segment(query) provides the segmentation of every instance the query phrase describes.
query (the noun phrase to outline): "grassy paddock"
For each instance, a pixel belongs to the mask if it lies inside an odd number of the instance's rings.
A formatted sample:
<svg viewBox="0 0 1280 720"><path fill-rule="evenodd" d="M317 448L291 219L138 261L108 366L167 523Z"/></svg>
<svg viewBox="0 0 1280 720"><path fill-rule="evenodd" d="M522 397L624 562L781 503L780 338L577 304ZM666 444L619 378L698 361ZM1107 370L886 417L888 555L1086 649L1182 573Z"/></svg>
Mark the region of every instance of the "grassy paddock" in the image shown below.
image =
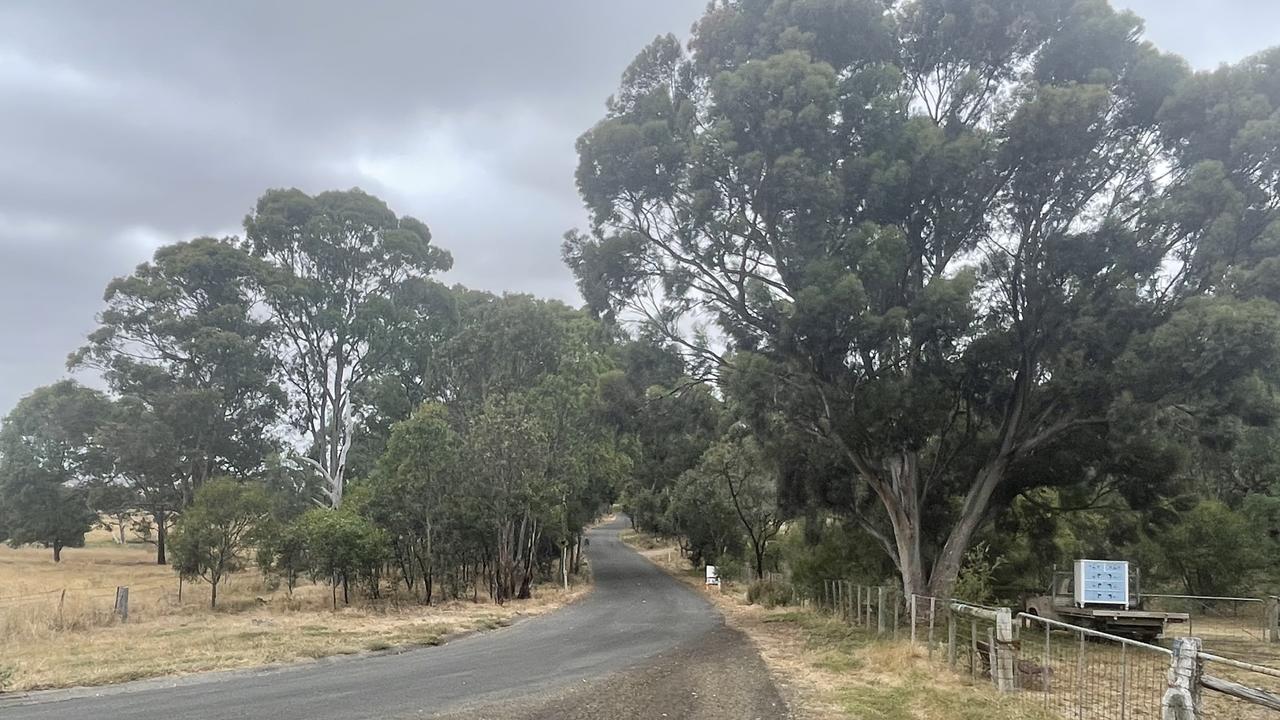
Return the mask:
<svg viewBox="0 0 1280 720"><path fill-rule="evenodd" d="M304 583L289 594L284 586L272 587L256 571L238 573L219 586L218 609L210 610L208 584L186 583L179 603L177 577L170 568L154 565L154 548L142 545L115 546L105 534L93 537L86 548L64 550L62 563L54 564L47 549L0 547L0 690L15 691L110 683L151 677L245 667L404 646L437 644L450 634L505 626L519 616L546 613L585 593L586 585L574 585L567 593L551 583L536 587L534 599L498 605L457 601L427 608L395 594L377 603L360 600L332 611L329 586ZM115 586L130 587L129 618L123 625L113 613Z"/></svg>

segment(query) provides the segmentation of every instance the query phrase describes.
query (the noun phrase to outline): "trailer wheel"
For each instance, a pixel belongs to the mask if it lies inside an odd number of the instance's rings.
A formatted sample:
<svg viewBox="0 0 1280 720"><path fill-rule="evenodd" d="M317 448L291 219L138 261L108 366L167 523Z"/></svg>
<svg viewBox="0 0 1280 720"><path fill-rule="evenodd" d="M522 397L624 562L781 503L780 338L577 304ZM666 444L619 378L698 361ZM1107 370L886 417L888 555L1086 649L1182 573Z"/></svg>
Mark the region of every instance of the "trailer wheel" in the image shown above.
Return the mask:
<svg viewBox="0 0 1280 720"><path fill-rule="evenodd" d="M1030 616L1041 617L1037 609L1034 605L1030 605L1025 609L1025 614ZM1022 621L1022 628L1027 630L1034 629L1034 625L1032 621L1024 618Z"/></svg>

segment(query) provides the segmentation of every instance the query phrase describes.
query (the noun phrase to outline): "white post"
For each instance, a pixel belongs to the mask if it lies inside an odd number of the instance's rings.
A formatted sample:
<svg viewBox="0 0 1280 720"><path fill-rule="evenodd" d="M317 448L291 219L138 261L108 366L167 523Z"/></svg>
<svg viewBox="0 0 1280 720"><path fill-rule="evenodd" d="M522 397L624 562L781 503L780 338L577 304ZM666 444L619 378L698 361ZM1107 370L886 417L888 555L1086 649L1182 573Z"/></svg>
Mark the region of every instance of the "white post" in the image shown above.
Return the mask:
<svg viewBox="0 0 1280 720"><path fill-rule="evenodd" d="M880 585L877 592L878 597L877 622L877 635L884 635L886 628L885 606L886 598L886 588Z"/></svg>
<svg viewBox="0 0 1280 720"><path fill-rule="evenodd" d="M947 614L948 623L947 634L947 642L948 664L952 671L955 671L957 660L957 651L956 647L957 637L957 631L955 617L955 613L949 611Z"/></svg>
<svg viewBox="0 0 1280 720"><path fill-rule="evenodd" d="M917 639L917 631L916 627L917 623L917 607L916 596L914 593L910 595L910 606L909 610L911 630L910 632L911 644L914 649Z"/></svg>
<svg viewBox="0 0 1280 720"><path fill-rule="evenodd" d="M929 597L929 615L928 634L927 639L929 656L931 660L934 649L934 635L936 612L936 597Z"/></svg>
<svg viewBox="0 0 1280 720"><path fill-rule="evenodd" d="M1161 702L1162 720L1197 720L1201 719L1200 686L1202 668L1198 656L1201 649L1201 639L1194 637L1183 637L1175 640L1167 677L1167 687Z"/></svg>
<svg viewBox="0 0 1280 720"><path fill-rule="evenodd" d="M992 649L993 653L998 650L998 674L997 687L1002 692L1014 692L1017 688L1016 665L1016 647L1011 608L996 608L995 637L995 645ZM993 663L993 668L997 667L997 663Z"/></svg>
<svg viewBox="0 0 1280 720"><path fill-rule="evenodd" d="M562 547L561 558L561 563L563 584L563 588L566 592L569 586L568 581L568 564L567 560L568 552L568 546L566 545Z"/></svg>

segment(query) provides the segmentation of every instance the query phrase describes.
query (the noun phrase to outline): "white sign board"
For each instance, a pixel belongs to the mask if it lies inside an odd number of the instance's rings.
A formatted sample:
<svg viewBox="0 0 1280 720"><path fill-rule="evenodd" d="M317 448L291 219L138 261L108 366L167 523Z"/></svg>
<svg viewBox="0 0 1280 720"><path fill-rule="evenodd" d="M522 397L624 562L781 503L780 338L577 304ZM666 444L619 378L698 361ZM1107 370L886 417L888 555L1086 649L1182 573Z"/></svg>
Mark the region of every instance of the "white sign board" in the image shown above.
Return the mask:
<svg viewBox="0 0 1280 720"><path fill-rule="evenodd" d="M1129 600L1128 561L1113 561L1081 559L1075 561L1074 584L1074 599L1077 606L1081 607L1097 604L1116 605L1127 607Z"/></svg>
<svg viewBox="0 0 1280 720"><path fill-rule="evenodd" d="M720 586L720 579L717 567L709 564L706 568L706 579L705 584L708 586Z"/></svg>

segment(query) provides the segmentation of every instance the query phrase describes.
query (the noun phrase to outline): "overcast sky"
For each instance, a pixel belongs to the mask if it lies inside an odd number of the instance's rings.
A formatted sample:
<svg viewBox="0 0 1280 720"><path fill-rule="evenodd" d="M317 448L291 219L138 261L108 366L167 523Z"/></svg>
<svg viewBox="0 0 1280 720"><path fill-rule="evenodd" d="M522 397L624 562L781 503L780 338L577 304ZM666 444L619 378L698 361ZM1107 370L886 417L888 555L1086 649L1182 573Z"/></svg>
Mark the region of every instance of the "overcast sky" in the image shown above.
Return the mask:
<svg viewBox="0 0 1280 720"><path fill-rule="evenodd" d="M129 271L162 244L205 234L232 234L264 188L293 185L309 192L359 186L428 223L436 240L456 257L448 281L496 291L508 289L579 302L571 277L558 258L561 234L585 221L573 182L575 138L602 116L605 101L632 55L657 33L686 34L705 0L589 0L190 2L8 0L0 5L0 414L32 388L65 376L64 358L92 328L106 282ZM1149 38L1204 68L1280 43L1280 4L1272 0L1118 0L1147 19Z"/></svg>

